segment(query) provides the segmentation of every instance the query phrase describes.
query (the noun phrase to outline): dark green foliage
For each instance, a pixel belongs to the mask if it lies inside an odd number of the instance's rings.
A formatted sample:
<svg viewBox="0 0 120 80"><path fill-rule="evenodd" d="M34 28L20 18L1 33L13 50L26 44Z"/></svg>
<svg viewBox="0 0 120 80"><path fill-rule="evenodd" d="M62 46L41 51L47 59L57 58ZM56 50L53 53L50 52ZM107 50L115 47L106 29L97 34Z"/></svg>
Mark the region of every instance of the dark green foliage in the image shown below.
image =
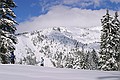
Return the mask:
<svg viewBox="0 0 120 80"><path fill-rule="evenodd" d="M13 0L0 0L0 54L2 55L0 55L1 58L3 63L8 63L8 62L5 57L10 57L9 56L8 53L15 50L14 44L18 43L17 42L17 40L14 33L15 33L16 29L15 24L17 24L15 20L12 18L16 18L16 16L12 10L12 8L15 8L16 6ZM1 54L5 54L5 55L3 55ZM8 56L5 56L7 55L8 55Z"/></svg>
<svg viewBox="0 0 120 80"><path fill-rule="evenodd" d="M92 69L95 69L95 71L98 67L98 59L99 59L96 51L93 49L91 53L92 58L91 56L92 61L91 62Z"/></svg>
<svg viewBox="0 0 120 80"><path fill-rule="evenodd" d="M115 17L116 18L111 17L109 14L108 9L107 12L105 16L104 15L102 21L101 19L102 27L103 27L102 30L101 38L100 53L99 68L99 69L107 71L111 71L118 70L118 60L116 59L119 59L118 56L120 53L120 30L119 32L120 28L120 23L118 19L117 18L118 16L116 12Z"/></svg>

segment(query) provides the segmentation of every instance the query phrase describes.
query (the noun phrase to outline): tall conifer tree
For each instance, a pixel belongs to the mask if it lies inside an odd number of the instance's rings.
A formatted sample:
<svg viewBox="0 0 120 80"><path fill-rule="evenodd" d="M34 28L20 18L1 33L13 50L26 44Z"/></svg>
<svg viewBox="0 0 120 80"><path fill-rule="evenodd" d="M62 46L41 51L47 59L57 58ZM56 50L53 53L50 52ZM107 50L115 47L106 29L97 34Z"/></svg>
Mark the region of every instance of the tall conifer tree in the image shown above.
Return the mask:
<svg viewBox="0 0 120 80"><path fill-rule="evenodd" d="M120 27L116 26L116 18L114 19L109 15L109 11L107 9L107 12L105 16L104 15L102 21L101 19L102 27L103 27L102 30L101 38L100 53L100 58L99 65L99 69L103 70L110 71L118 70L117 58L116 57L119 52L120 38L119 33L119 29Z"/></svg>
<svg viewBox="0 0 120 80"><path fill-rule="evenodd" d="M117 63L117 70L120 70L120 21L118 20L118 16L119 16L117 12L115 12L115 14L114 18L112 22L114 27L113 28L115 32L113 32L114 40L115 46L113 47L114 51L113 57L114 57Z"/></svg>
<svg viewBox="0 0 120 80"><path fill-rule="evenodd" d="M12 51L16 50L15 49L14 44L18 43L17 42L17 40L14 33L15 33L16 27L15 29L15 24L17 24L15 20L12 18L16 18L16 16L13 11L12 9L16 7L16 5L14 1L12 0L0 0L0 55L1 61L3 64L8 63L7 58L10 56L8 54Z"/></svg>

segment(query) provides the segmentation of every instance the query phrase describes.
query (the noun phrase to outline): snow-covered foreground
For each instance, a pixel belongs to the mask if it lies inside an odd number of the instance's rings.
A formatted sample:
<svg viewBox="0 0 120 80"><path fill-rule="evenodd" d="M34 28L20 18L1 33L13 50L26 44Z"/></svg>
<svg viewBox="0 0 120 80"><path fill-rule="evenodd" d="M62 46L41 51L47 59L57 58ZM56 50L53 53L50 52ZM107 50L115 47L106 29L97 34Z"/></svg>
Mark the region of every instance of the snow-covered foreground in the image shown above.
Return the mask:
<svg viewBox="0 0 120 80"><path fill-rule="evenodd" d="M85 70L81 70L75 69L77 70L71 69L65 69L53 68L43 67L37 66L33 66L17 65L0 65L0 80L120 80L120 72L112 72L96 71Z"/></svg>

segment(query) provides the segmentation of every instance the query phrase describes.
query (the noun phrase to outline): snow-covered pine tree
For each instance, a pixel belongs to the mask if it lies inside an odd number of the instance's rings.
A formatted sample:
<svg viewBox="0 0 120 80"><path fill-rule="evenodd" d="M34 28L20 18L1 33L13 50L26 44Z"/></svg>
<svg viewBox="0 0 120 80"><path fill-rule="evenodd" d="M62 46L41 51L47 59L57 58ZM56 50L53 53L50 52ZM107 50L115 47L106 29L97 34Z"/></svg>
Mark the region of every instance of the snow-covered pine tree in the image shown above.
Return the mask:
<svg viewBox="0 0 120 80"><path fill-rule="evenodd" d="M84 62L86 67L85 69L90 69L91 61L91 54L89 50L87 53L86 51L85 58Z"/></svg>
<svg viewBox="0 0 120 80"><path fill-rule="evenodd" d="M92 70L96 70L98 66L98 56L96 51L95 50L94 48L91 52L91 64Z"/></svg>
<svg viewBox="0 0 120 80"><path fill-rule="evenodd" d="M119 36L118 33L119 27L115 26L113 22L113 19L110 15L108 9L107 12L105 16L103 16L103 19L101 21L102 25L102 29L101 40L100 50L99 54L100 53L99 68L99 69L107 71L111 71L118 70L118 67L117 62L115 56L115 55L118 51L118 46L119 48L118 44L119 45L118 43L120 42L118 36Z"/></svg>
<svg viewBox="0 0 120 80"><path fill-rule="evenodd" d="M15 8L16 6L15 2L12 0L0 0L0 57L2 61L0 62L4 64L9 62L7 62L7 58L10 56L8 56L9 52L16 50L15 49L14 44L18 43L17 42L17 40L14 34L16 29L15 26L15 24L17 24L15 20L12 18L16 18L16 16L13 11L12 8Z"/></svg>
<svg viewBox="0 0 120 80"><path fill-rule="evenodd" d="M75 61L78 66L76 66L80 69L88 69L87 63L86 60L86 56L85 52L81 51L76 52L78 53L78 56L76 56L77 60Z"/></svg>
<svg viewBox="0 0 120 80"><path fill-rule="evenodd" d="M21 59L20 62L17 62L21 64L32 65L36 65L40 62L37 62L36 57L34 53L34 51L32 51L27 45L25 49L26 51L26 56L25 54L24 58Z"/></svg>
<svg viewBox="0 0 120 80"><path fill-rule="evenodd" d="M116 63L117 61L117 70L120 70L120 21L118 19L118 13L116 11L115 14L114 18L112 22L114 27L113 26L113 30L116 32L113 32L114 36L113 34L114 38L114 42L115 44L113 58L114 56Z"/></svg>

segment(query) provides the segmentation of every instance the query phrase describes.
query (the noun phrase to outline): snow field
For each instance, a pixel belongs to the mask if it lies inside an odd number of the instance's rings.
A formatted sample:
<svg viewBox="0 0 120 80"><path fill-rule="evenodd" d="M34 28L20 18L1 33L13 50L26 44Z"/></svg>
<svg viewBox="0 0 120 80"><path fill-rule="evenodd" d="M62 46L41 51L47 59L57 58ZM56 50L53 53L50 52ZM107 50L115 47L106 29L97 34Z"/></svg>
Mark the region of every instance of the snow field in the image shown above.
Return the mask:
<svg viewBox="0 0 120 80"><path fill-rule="evenodd" d="M89 70L69 69L61 68L63 69L57 68L44 67L36 66L16 65L0 65L0 80L120 80L120 72L113 72L95 71Z"/></svg>

